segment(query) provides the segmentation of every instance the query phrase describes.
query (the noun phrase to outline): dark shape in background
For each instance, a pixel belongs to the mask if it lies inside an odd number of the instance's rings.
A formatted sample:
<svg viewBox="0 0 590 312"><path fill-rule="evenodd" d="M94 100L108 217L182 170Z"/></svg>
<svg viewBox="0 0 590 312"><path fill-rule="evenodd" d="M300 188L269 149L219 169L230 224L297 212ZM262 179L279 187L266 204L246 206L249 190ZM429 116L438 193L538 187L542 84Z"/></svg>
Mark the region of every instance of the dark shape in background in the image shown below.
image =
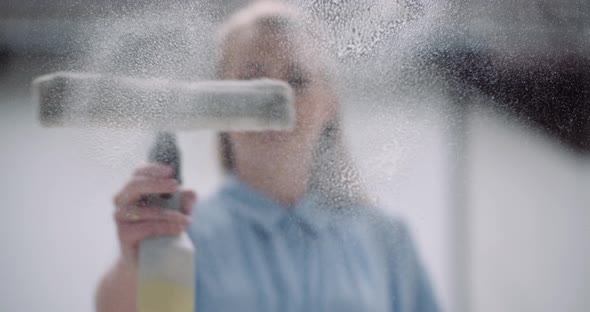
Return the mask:
<svg viewBox="0 0 590 312"><path fill-rule="evenodd" d="M532 60L537 66L509 67L494 63L486 51L475 51L468 48L438 52L433 62L457 83L459 89L465 89L465 86L474 88L494 100L498 109L512 113L521 121L539 127L553 137L574 150L585 153L590 152L590 58L574 54L556 58Z"/></svg>
<svg viewBox="0 0 590 312"><path fill-rule="evenodd" d="M553 1L549 0L519 1L473 1L460 3L453 19L457 24L447 39L437 38L438 44L423 55L437 70L442 71L460 93L470 89L474 89L491 98L499 110L511 113L520 121L538 127L569 148L582 153L590 153L590 2L577 0Z"/></svg>

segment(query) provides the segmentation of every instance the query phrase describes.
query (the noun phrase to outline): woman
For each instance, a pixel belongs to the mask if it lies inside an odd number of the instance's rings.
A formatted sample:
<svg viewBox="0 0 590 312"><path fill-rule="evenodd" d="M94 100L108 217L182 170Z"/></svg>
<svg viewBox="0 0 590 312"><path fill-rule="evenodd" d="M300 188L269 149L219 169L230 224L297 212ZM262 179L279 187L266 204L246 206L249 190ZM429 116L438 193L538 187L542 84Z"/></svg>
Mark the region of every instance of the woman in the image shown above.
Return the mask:
<svg viewBox="0 0 590 312"><path fill-rule="evenodd" d="M139 168L127 186L114 198L117 207L116 218L122 250L120 259L105 276L98 290L97 303L98 311L135 311L135 280L138 242L146 237L178 234L186 228L194 243L197 257L196 311L437 311L435 301L405 227L400 222L384 217L365 200L353 167L344 150L339 129L337 99L331 84L330 71L319 50L308 44L312 39L297 13L290 7L274 2L259 2L235 14L224 26L220 34L219 75L221 79L251 79L264 77L284 80L291 84L296 93L297 122L293 132L269 131L260 133L238 132L221 135L222 158L227 175L225 183L215 195L199 204L191 214L197 196L191 191L184 192L184 214L137 206L143 194L175 192L178 186L171 176L171 169L156 165ZM128 218L130 210L134 212L132 220Z"/></svg>

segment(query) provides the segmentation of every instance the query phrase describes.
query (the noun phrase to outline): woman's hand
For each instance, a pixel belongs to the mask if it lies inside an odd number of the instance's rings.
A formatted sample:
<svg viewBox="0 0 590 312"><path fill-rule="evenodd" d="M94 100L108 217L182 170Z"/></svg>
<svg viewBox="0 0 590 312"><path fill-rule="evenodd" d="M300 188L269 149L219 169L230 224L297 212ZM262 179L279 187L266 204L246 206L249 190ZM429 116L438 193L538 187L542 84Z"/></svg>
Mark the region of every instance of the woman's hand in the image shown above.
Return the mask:
<svg viewBox="0 0 590 312"><path fill-rule="evenodd" d="M191 191L182 191L182 213L147 204L144 196L151 194L177 193L178 182L172 178L173 171L170 167L158 164L150 164L136 170L130 181L125 186L114 198L116 209L114 215L117 226L123 262L136 267L139 242L145 238L164 235L179 235L191 222L189 217L196 199L196 194Z"/></svg>

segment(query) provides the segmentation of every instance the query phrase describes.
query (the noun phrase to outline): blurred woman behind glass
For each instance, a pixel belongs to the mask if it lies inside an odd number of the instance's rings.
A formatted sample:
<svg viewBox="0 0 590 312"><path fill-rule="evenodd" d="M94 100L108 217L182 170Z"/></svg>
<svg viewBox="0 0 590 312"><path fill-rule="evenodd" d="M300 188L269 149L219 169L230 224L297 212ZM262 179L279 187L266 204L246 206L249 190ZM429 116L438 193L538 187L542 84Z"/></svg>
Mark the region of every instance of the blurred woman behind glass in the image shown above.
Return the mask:
<svg viewBox="0 0 590 312"><path fill-rule="evenodd" d="M98 311L135 311L135 282L138 242L147 237L178 234L186 228L196 248L196 311L438 311L434 296L404 224L381 213L365 199L360 181L344 146L340 129L338 100L334 83L334 71L315 39L318 32L307 27L300 13L290 6L275 1L260 1L234 14L220 29L218 71L218 79L246 79L271 78L287 81L295 90L297 119L294 131L238 132L220 134L221 156L226 175L224 184L213 196L198 203L193 211L196 195L191 191L184 191L184 214L158 210L144 211L138 202L144 194L175 192L178 187L169 168L153 164L140 168L115 199L117 209L116 216L122 253L119 260L105 276L97 292ZM130 210L134 212L134 219L128 218Z"/></svg>

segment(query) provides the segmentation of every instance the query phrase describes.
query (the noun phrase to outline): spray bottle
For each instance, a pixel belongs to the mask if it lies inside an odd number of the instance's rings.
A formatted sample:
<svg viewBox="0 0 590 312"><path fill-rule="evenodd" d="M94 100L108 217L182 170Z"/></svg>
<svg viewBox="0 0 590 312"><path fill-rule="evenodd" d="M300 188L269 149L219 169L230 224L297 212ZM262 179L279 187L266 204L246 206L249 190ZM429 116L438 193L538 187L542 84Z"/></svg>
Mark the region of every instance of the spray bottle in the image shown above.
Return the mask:
<svg viewBox="0 0 590 312"><path fill-rule="evenodd" d="M164 236L145 239L140 243L139 252L137 307L139 312L194 312L195 281L194 250L191 240L185 232L184 232L177 236ZM174 170L174 178L181 184L180 169L180 157L174 134L166 132L159 132L149 156L150 161L171 166ZM150 194L147 199L150 205L181 211L182 195L180 191L173 194Z"/></svg>

